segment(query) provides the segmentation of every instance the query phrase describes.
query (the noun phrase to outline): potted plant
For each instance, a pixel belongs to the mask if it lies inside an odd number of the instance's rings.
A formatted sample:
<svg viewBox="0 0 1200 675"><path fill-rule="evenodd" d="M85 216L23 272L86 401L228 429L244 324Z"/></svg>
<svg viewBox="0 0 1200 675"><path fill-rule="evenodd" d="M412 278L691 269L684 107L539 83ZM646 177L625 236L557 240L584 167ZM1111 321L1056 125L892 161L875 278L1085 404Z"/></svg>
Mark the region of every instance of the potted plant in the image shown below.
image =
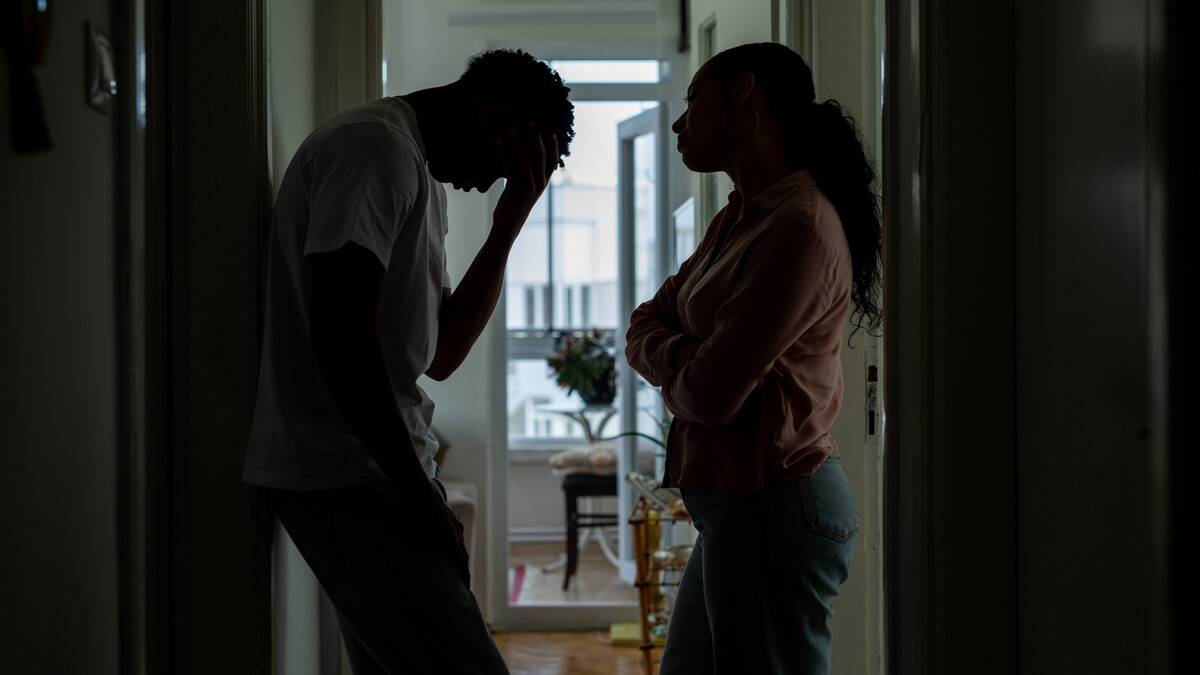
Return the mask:
<svg viewBox="0 0 1200 675"><path fill-rule="evenodd" d="M547 360L559 386L571 393L578 393L586 405L611 405L615 399L616 392L615 359L608 341L600 331L594 330L589 333L578 335L563 333L558 336L554 353Z"/></svg>

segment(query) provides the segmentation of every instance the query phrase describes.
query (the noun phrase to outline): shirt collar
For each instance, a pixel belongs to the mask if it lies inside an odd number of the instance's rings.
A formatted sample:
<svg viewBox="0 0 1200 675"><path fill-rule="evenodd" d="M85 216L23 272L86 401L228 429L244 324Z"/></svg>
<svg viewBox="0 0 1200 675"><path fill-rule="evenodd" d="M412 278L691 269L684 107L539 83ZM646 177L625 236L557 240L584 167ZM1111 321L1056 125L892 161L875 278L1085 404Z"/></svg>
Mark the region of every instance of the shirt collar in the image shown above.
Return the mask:
<svg viewBox="0 0 1200 675"><path fill-rule="evenodd" d="M786 199L805 187L812 184L813 180L808 170L802 169L787 175L781 179L750 201L751 206L767 211L775 209ZM729 196L729 204L735 208L741 207L742 201L742 195L735 189Z"/></svg>

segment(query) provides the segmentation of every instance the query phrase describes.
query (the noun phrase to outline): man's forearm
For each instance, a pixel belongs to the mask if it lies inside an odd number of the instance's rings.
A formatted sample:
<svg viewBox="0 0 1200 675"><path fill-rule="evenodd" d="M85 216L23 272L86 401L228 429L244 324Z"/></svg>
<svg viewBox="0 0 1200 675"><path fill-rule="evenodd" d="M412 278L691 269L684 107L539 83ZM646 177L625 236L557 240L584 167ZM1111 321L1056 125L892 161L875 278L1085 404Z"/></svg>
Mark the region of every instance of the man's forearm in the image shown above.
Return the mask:
<svg viewBox="0 0 1200 675"><path fill-rule="evenodd" d="M435 359L426 374L437 380L444 380L460 366L484 329L495 308L503 288L505 267L515 238L506 228L493 228L458 287L443 301L439 319L439 334Z"/></svg>
<svg viewBox="0 0 1200 675"><path fill-rule="evenodd" d="M371 336L351 341L343 334L334 338L336 344L316 344L317 361L335 404L370 455L394 484L403 491L417 496L429 487L429 481L417 455L410 432L397 405L381 347L376 336Z"/></svg>
<svg viewBox="0 0 1200 675"><path fill-rule="evenodd" d="M538 130L531 120L526 127L519 130L511 126L495 142L505 185L493 211L493 225L485 242L457 289L444 301L439 319L439 335L435 358L426 374L438 380L447 378L459 367L482 332L496 305L503 287L505 266L514 241L547 186L560 157L557 138L550 130Z"/></svg>
<svg viewBox="0 0 1200 675"><path fill-rule="evenodd" d="M409 495L432 494L433 488L416 453L412 436L398 406L383 351L377 318L386 270L373 253L353 242L336 251L310 255L311 274L310 301L310 338L316 363L336 407L368 453L397 487Z"/></svg>

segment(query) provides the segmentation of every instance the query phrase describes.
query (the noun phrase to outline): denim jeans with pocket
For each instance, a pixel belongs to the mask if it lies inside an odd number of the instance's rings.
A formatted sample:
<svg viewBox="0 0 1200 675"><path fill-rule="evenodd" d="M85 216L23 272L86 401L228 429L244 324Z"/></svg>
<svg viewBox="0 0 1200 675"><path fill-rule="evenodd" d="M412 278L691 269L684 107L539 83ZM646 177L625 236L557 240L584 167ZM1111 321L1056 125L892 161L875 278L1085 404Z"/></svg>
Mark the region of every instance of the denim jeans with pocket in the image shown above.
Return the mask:
<svg viewBox="0 0 1200 675"><path fill-rule="evenodd" d="M826 675L830 661L832 600L847 577L858 526L856 502L838 457L832 456L812 475L770 484L762 495L733 496L685 488L682 496L699 534L683 575L670 624L659 675Z"/></svg>

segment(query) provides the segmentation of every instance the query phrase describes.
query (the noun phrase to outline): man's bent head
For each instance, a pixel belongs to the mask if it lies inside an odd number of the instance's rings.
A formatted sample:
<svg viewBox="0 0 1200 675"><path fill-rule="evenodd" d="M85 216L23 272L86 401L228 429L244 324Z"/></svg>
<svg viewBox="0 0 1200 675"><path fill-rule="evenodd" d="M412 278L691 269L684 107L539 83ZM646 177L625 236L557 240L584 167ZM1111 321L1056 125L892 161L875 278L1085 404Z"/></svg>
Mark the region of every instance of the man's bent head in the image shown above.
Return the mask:
<svg viewBox="0 0 1200 675"><path fill-rule="evenodd" d="M545 63L521 50L500 49L482 52L472 57L460 79L446 87L416 93L408 98L418 109L419 123L426 141L428 166L433 179L467 190L474 188L484 192L501 174L501 159L493 141L507 133L508 128L525 129L532 122L542 134L554 133L561 156L547 159L562 167L562 158L570 154L569 147L574 135L574 108L568 99L569 90L556 72Z"/></svg>

